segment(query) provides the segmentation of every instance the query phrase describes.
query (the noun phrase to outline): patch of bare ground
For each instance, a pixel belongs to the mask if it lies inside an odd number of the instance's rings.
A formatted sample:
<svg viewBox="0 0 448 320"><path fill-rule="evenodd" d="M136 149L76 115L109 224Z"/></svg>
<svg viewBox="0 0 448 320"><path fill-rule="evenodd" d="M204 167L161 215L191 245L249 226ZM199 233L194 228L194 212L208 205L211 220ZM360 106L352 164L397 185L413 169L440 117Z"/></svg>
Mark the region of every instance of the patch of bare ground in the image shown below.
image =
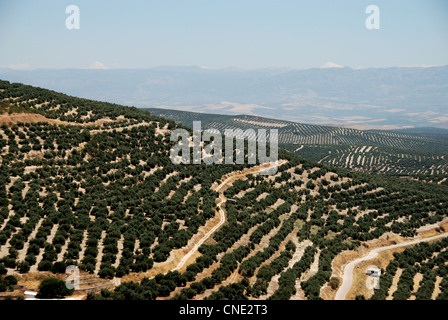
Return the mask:
<svg viewBox="0 0 448 320"><path fill-rule="evenodd" d="M436 276L435 284L434 286L434 290L431 297L431 300L435 300L440 293L441 293L440 284L444 277Z"/></svg>
<svg viewBox="0 0 448 320"><path fill-rule="evenodd" d="M41 249L38 256L36 258L36 264L30 267L30 272L37 272L37 269L38 265L42 259L44 253L44 249ZM47 238L46 242L51 244L56 233L59 226L58 224L54 224L48 237Z"/></svg>
<svg viewBox="0 0 448 320"><path fill-rule="evenodd" d="M161 135L163 136L170 132L170 130L168 128L169 124L168 123L162 128L161 129L158 125L155 133L157 137L157 135Z"/></svg>
<svg viewBox="0 0 448 320"><path fill-rule="evenodd" d="M25 286L28 290L37 291L41 281L45 279L50 277L54 277L63 280L65 280L65 275L63 274L54 274L50 272L45 271L38 271L34 272L30 272L25 274L17 274L13 275L18 279L18 284L21 285Z"/></svg>
<svg viewBox="0 0 448 320"><path fill-rule="evenodd" d="M392 233L386 233L378 239L365 242L354 251L345 251L336 256L332 263L332 277L337 277L342 284L342 274L346 265L355 260L365 255L373 249L401 243L411 240ZM406 248L397 248L380 252L378 256L374 259L362 262L357 265L353 272L353 283L351 288L347 295L346 299L354 299L359 294L369 297L373 294L373 290L368 290L365 285L367 277L365 273L366 268L371 265L376 265L382 268L386 268L390 261L393 260L393 252L401 252ZM334 299L337 289L333 290L329 287L327 287L321 291L322 298L330 300Z"/></svg>
<svg viewBox="0 0 448 320"><path fill-rule="evenodd" d="M448 216L441 221L437 223L429 225L424 226L418 229L417 231L420 237L425 238L435 236L442 233L448 232Z"/></svg>
<svg viewBox="0 0 448 320"><path fill-rule="evenodd" d="M243 197L246 193L254 190L254 188L249 188L245 190L241 190L237 195L236 193L235 198L239 198L239 199Z"/></svg>
<svg viewBox="0 0 448 320"><path fill-rule="evenodd" d="M144 176L145 178L153 174L158 170L163 169L162 167L157 166L153 168L149 171L145 171L144 174Z"/></svg>
<svg viewBox="0 0 448 320"><path fill-rule="evenodd" d="M367 268L372 265L378 266L379 268L386 269L387 266L394 258L393 254L396 252L402 252L406 249L403 247L394 249L383 251L379 253L377 257L371 260L362 262L357 265L353 272L353 284L350 290L347 295L347 299L354 299L358 295L363 295L367 298L370 298L374 293L374 289L367 289L366 283L368 276L366 273Z"/></svg>
<svg viewBox="0 0 448 320"><path fill-rule="evenodd" d="M219 210L215 210L216 214L214 218L208 220L205 226L201 226L198 231L189 241L186 246L180 249L172 250L167 260L163 262L158 263L154 263L153 268L144 273L132 273L123 277L123 281L139 281L145 277L150 278L154 277L160 273L166 273L171 270L175 269L184 256L194 247L196 243L206 235L214 226L218 224L221 218ZM201 255L197 250L187 261L182 268L178 271L182 273L186 270L187 266L195 261L197 257Z"/></svg>
<svg viewBox="0 0 448 320"><path fill-rule="evenodd" d="M301 281L306 281L316 274L318 272L319 260L320 253L320 249L317 249L317 251L314 257L313 263L311 265L309 269L305 272L303 274L301 277Z"/></svg>
<svg viewBox="0 0 448 320"><path fill-rule="evenodd" d="M390 286L388 295L386 298L386 300L391 300L393 299L393 295L396 291L398 287L398 283L401 276L403 272L403 269L399 268L398 268L396 273L394 276L391 286Z"/></svg>
<svg viewBox="0 0 448 320"><path fill-rule="evenodd" d="M311 264L310 268L306 271L297 279L296 280L295 284L296 290L296 294L295 294L289 299L292 300L307 300L307 299L303 290L301 287L301 282L306 281L318 272L320 250L318 249L314 257L313 263Z"/></svg>
<svg viewBox="0 0 448 320"><path fill-rule="evenodd" d="M166 273L177 268L184 258L188 255L190 255L186 262L177 270L181 273L184 272L189 265L195 262L196 258L202 255L195 248L197 243L205 240L204 237L208 237L207 234L221 222L221 213L218 207L215 211L216 214L214 218L208 220L205 225L200 227L198 231L183 248L172 250L168 259L164 262L154 264L152 269L143 273L131 273L123 277L121 281L140 281L144 278L152 278L161 273ZM269 166L269 164L252 167L242 171L238 171L228 174L222 178L223 182L219 184L215 182L210 189L217 191L220 195L220 199L225 199L224 192L230 185L234 181L245 175L252 174L257 174L260 170ZM287 160L282 160L278 163L281 165L287 162Z"/></svg>
<svg viewBox="0 0 448 320"><path fill-rule="evenodd" d="M20 261L24 261L29 245L29 240L34 239L40 227L44 220L45 219L40 219L38 223L36 225L32 232L28 238L28 241L25 242L24 247L22 250L19 250L18 259Z"/></svg>
<svg viewBox="0 0 448 320"><path fill-rule="evenodd" d="M122 118L118 118L115 120L108 118L99 119L93 122L82 123L63 121L56 119L51 119L44 116L40 114L34 113L14 113L10 114L0 114L0 125L4 124L11 125L19 123L31 123L44 122L52 124L63 125L86 126L91 126L102 125L102 124L111 122L128 121ZM91 133L94 134L101 131L111 131L114 129L106 129L104 130L92 130ZM142 122L137 125L145 125L146 123ZM134 125L122 128L129 128L136 125Z"/></svg>
<svg viewBox="0 0 448 320"><path fill-rule="evenodd" d="M79 261L82 261L86 247L86 243L88 238L88 233L86 229L85 231L84 229L83 238L80 245L81 249L79 253Z"/></svg>
<svg viewBox="0 0 448 320"><path fill-rule="evenodd" d="M78 110L77 106L76 108L73 108L69 110L64 113L64 116L68 116L77 114Z"/></svg>
<svg viewBox="0 0 448 320"><path fill-rule="evenodd" d="M225 280L220 284L216 285L214 288L206 290L205 292L195 297L195 300L201 300L207 297L215 291L219 291L219 288L239 281L244 278L238 272L239 268L235 268L237 269ZM269 246L269 239L277 233L281 226L281 225L273 229L267 234L263 236L259 244L257 244L254 248L243 261L248 259L253 256L258 252L261 251ZM255 282L255 276L249 279L252 286ZM253 273L256 274L259 268Z"/></svg>
<svg viewBox="0 0 448 320"><path fill-rule="evenodd" d="M420 286L420 283L423 278L423 274L419 273L416 273L413 280L413 288L411 296L409 299L410 300L416 300L416 298L415 294L418 290Z"/></svg>
<svg viewBox="0 0 448 320"><path fill-rule="evenodd" d="M216 262L215 262L207 268L206 268L201 272L197 274L195 280L187 283L185 287L189 287L192 283L202 281L202 280L211 276L214 270L215 270L220 267L220 262L218 261ZM216 285L215 288L209 289L208 289L204 292L193 297L193 300L202 300L212 292L216 290ZM170 295L167 299L173 298L176 295L180 293L183 288L177 287ZM228 279L237 274L237 268L234 272Z"/></svg>
<svg viewBox="0 0 448 320"><path fill-rule="evenodd" d="M218 261L226 254L231 252L237 249L238 247L246 245L249 243L249 238L252 233L259 225L253 227L237 241L228 249L223 253L218 254L217 257ZM210 277L213 271L218 268L220 264L219 262L215 262L210 266L202 271L203 272L198 273L195 280L190 282L187 282L186 287L188 287L194 282L200 281L205 278ZM234 283L237 278L239 279L238 274L238 267L231 276L223 282L226 286L231 283ZM167 299L169 299L173 297L180 292L183 288L178 287L173 291ZM199 296L202 296L205 294L209 295L214 288L207 292L203 292L205 293ZM212 240L211 238L206 241Z"/></svg>
<svg viewBox="0 0 448 320"><path fill-rule="evenodd" d="M1 114L0 117L0 125L6 124L9 125L16 124L20 122L25 123L47 122L53 124L62 124L62 121L47 118L44 116L39 114L31 113L13 113L11 114Z"/></svg>
<svg viewBox="0 0 448 320"><path fill-rule="evenodd" d="M103 254L104 245L103 242L105 238L106 234L106 231L103 230L101 234L101 237L99 241L98 242L98 253L96 263L95 271L96 273L99 271Z"/></svg>
<svg viewBox="0 0 448 320"><path fill-rule="evenodd" d="M43 159L44 155L45 154L41 151L31 150L24 155L24 159Z"/></svg>
<svg viewBox="0 0 448 320"><path fill-rule="evenodd" d="M166 199L170 199L173 197L176 192L176 190L171 190L167 197L166 198Z"/></svg>
<svg viewBox="0 0 448 320"><path fill-rule="evenodd" d="M131 129L135 127L146 126L150 125L153 123L144 121L138 123L125 126L117 127L118 128L99 129L95 129L90 131L91 134L95 134L103 132L120 132L126 129ZM128 121L124 119L120 119L114 120L107 118L103 119L99 119L94 122L89 122L82 125L102 125L100 124L111 122L126 121ZM156 136L162 134L169 132L169 130L160 130L156 129Z"/></svg>
<svg viewBox="0 0 448 320"><path fill-rule="evenodd" d="M296 246L296 250L293 255L286 268L272 278L271 281L268 286L266 295L260 296L258 300L265 300L273 294L279 288L279 284L278 282L281 276L282 272L291 268L295 265L294 264L301 260L305 250L308 246L312 245L312 242L310 240L306 240L302 242L299 243L297 237L294 237L291 239ZM297 295L297 290L296 293Z"/></svg>
<svg viewBox="0 0 448 320"><path fill-rule="evenodd" d="M285 248L286 244L291 240L297 239L296 236L297 230L293 230L285 239L280 245L278 250L268 259L264 262L255 270L254 274L256 275L260 269L262 267L270 264L275 258L279 257L281 252L286 249ZM279 279L281 273L272 278L269 284L268 288L268 290L272 283L271 294L278 288L278 277ZM266 296L257 298L253 300L265 300L267 295L269 295L269 291L268 291ZM251 278L251 283L252 285L256 282L256 277L255 276Z"/></svg>
<svg viewBox="0 0 448 320"><path fill-rule="evenodd" d="M257 203L258 202L263 199L267 197L269 194L270 193L265 192L261 194L256 198Z"/></svg>
<svg viewBox="0 0 448 320"><path fill-rule="evenodd" d="M161 187L166 183L169 178L173 176L178 175L178 172L176 171L174 171L166 175L164 179L161 181L160 181L159 185L154 191L154 193L157 193L159 191L160 187Z"/></svg>
<svg viewBox="0 0 448 320"><path fill-rule="evenodd" d="M13 232L15 233L12 233L10 238L5 244L0 247L0 258L3 258L7 256L9 252L9 248L11 247L9 243L12 236L17 232Z"/></svg>
<svg viewBox="0 0 448 320"><path fill-rule="evenodd" d="M275 210L281 205L285 203L285 200L281 199L279 199L271 206L270 207Z"/></svg>
<svg viewBox="0 0 448 320"><path fill-rule="evenodd" d="M234 272L226 279L221 283L215 286L211 289L206 290L203 294L198 295L193 299L198 300L204 299L214 292L219 290L219 288L225 286L241 281L244 278L238 272L238 268L236 268ZM250 235L256 230L259 225L254 226L236 242L224 253L220 253L217 257L219 261L225 253L229 253L237 249L238 247L246 245L250 242ZM269 244L269 239L274 235L275 235L281 226L275 228L269 233L267 235L263 236L261 240L243 261L248 259L253 256L258 252L266 248ZM255 277L252 277L250 280L251 286L255 281ZM285 214L280 216L280 220L282 220L289 214ZM210 276L214 269L208 271L206 277ZM254 274L256 274L259 268L257 268ZM264 262L260 267L265 264ZM284 248L283 242L282 244L283 248Z"/></svg>
<svg viewBox="0 0 448 320"><path fill-rule="evenodd" d="M120 235L120 237L117 241L117 244L118 252L116 256L116 260L114 264L113 265L116 269L119 265L119 263L122 256L122 252L124 247L123 242L124 244L124 239L123 235Z"/></svg>
<svg viewBox="0 0 448 320"><path fill-rule="evenodd" d="M385 189L381 187L377 187L379 188L373 190L367 191L364 193L367 194L376 193L381 191Z"/></svg>
<svg viewBox="0 0 448 320"><path fill-rule="evenodd" d="M24 174L29 174L27 173L35 172L37 168L41 168L43 166L39 166L33 165L31 166L26 166L24 169Z"/></svg>
<svg viewBox="0 0 448 320"><path fill-rule="evenodd" d="M87 143L88 142L83 142L79 144L75 149L76 150L79 152L84 148Z"/></svg>

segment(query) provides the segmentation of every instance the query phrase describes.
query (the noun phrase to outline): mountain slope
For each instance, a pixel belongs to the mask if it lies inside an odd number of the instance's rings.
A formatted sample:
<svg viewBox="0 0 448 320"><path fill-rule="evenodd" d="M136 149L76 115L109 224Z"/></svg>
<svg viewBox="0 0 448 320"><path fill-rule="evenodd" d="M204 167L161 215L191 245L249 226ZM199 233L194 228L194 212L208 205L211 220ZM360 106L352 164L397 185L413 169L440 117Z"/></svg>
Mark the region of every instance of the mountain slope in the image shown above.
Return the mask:
<svg viewBox="0 0 448 320"><path fill-rule="evenodd" d="M122 283L111 291L90 295L88 299L148 300L163 299L290 299L296 294L308 299L331 298L334 294L334 278L341 277L336 268L340 255L349 250L361 255L365 247L374 247L414 239L430 229L437 234L445 232L448 209L448 186L351 171L312 162L280 149L278 173L264 177L251 165L174 165L170 160L170 131L181 127L173 122L138 109L72 97L52 91L1 81L0 86L0 100L11 110L26 109L45 117L44 121L7 123L0 125L0 273L24 273L21 284L53 274L63 277L66 265L75 265L102 278L121 277ZM438 263L433 270L445 278L441 268ZM296 280L301 282L300 288L295 287Z"/></svg>

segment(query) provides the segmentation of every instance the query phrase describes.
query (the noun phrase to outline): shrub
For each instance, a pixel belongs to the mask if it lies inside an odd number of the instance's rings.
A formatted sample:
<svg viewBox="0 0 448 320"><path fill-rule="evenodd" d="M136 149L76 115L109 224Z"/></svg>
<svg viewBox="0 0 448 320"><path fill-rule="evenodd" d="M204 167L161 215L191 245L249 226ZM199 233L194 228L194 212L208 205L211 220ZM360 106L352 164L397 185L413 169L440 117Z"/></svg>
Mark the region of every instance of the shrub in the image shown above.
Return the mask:
<svg viewBox="0 0 448 320"><path fill-rule="evenodd" d="M52 267L51 270L52 273L57 274L62 274L66 272L66 267L67 267L65 263L63 262L55 262Z"/></svg>
<svg viewBox="0 0 448 320"><path fill-rule="evenodd" d="M51 270L52 266L52 265L51 261L46 260L42 260L38 265L38 270L41 271L47 271Z"/></svg>
<svg viewBox="0 0 448 320"><path fill-rule="evenodd" d="M329 282L329 284L332 289L332 290L336 290L339 286L340 284L340 280L338 278L334 277L332 277Z"/></svg>
<svg viewBox="0 0 448 320"><path fill-rule="evenodd" d="M0 264L0 275L3 275L7 273L7 270L5 266L1 263Z"/></svg>
<svg viewBox="0 0 448 320"><path fill-rule="evenodd" d="M17 280L14 276L10 275L6 276L3 280L8 286L15 285L17 285L18 281Z"/></svg>
<svg viewBox="0 0 448 320"><path fill-rule="evenodd" d="M18 269L20 273L25 273L29 272L30 268L30 266L29 262L25 261L18 263L17 268Z"/></svg>
<svg viewBox="0 0 448 320"><path fill-rule="evenodd" d="M73 293L73 289L69 289L66 287L66 283L62 280L55 278L48 278L43 280L39 286L39 290L38 293L37 298L62 298L66 296L70 295Z"/></svg>

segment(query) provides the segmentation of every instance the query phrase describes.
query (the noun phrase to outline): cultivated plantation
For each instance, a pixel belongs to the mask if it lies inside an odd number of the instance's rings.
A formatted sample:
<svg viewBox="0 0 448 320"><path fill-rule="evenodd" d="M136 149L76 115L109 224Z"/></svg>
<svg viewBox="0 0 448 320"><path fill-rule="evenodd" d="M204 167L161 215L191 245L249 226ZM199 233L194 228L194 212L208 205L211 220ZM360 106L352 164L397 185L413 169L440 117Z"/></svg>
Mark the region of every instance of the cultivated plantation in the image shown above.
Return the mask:
<svg viewBox="0 0 448 320"><path fill-rule="evenodd" d="M279 146L304 158L327 165L362 171L376 172L397 175L410 175L414 176L427 175L446 175L448 171L448 138L447 134L421 133L414 133L405 131L365 130L305 124L245 115L238 116L216 115L153 108L148 110L154 114L191 126L193 121L202 120L204 129L211 128L220 130L240 128L244 130L249 129L278 129Z"/></svg>
<svg viewBox="0 0 448 320"><path fill-rule="evenodd" d="M404 149L399 149L368 145L343 145L339 146L325 145L303 145L296 153L308 159L332 166L340 167L360 171L366 171L385 174L418 177L424 175L446 175L448 171L448 154L435 152ZM287 150L295 151L296 145L286 145Z"/></svg>
<svg viewBox="0 0 448 320"><path fill-rule="evenodd" d="M0 85L1 120L0 135L0 274L16 274L19 280L50 274L62 276L67 265L76 265L84 272L101 278L121 280L121 284L87 296L95 299L332 299L341 283L342 256L363 253L366 249L421 237L422 230L443 234L447 231L443 224L448 213L448 187L441 178L435 183L353 171L337 167L343 163L376 165L378 157L391 158L380 163L396 168L407 161L418 161L408 153L392 153L398 145L379 145L367 134L360 143L365 147L332 147L331 155L319 164L284 150L279 151L278 173L271 176L259 175L259 165L174 165L170 160L171 132L182 125L135 108L76 98L48 90L2 81ZM408 280L422 274L414 297L428 299L445 299L448 276L445 269L445 239L434 243L417 245L409 251L398 253L387 267L384 277L392 281L399 268L407 276L399 279L394 299L407 299L413 297ZM431 162L421 173L446 173L445 159L434 150L416 151L416 158ZM409 135L388 137L384 134L384 141L407 141ZM391 291L375 293L372 298L385 298ZM239 121L249 126L254 119ZM431 159L427 152L434 152Z"/></svg>

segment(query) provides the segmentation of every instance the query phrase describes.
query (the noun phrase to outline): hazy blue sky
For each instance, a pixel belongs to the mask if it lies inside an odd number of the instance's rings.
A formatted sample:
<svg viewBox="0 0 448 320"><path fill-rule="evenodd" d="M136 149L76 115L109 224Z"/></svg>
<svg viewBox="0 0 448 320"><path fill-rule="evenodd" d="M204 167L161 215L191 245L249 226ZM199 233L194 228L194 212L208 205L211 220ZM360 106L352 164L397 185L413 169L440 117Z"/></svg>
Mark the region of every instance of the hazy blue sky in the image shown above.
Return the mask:
<svg viewBox="0 0 448 320"><path fill-rule="evenodd" d="M238 67L247 68L282 67L305 68L318 67L328 62L355 68L418 65L448 65L448 0L308 0L162 0L154 1L132 0L123 1L83 0L42 0L38 1L20 0L0 0L0 67L29 68L83 68L91 66L117 68L145 68L162 65L193 65L214 68ZM377 5L381 13L381 30L369 30L365 27L366 7L372 4ZM80 7L80 30L68 30L65 25L67 5L73 5Z"/></svg>

